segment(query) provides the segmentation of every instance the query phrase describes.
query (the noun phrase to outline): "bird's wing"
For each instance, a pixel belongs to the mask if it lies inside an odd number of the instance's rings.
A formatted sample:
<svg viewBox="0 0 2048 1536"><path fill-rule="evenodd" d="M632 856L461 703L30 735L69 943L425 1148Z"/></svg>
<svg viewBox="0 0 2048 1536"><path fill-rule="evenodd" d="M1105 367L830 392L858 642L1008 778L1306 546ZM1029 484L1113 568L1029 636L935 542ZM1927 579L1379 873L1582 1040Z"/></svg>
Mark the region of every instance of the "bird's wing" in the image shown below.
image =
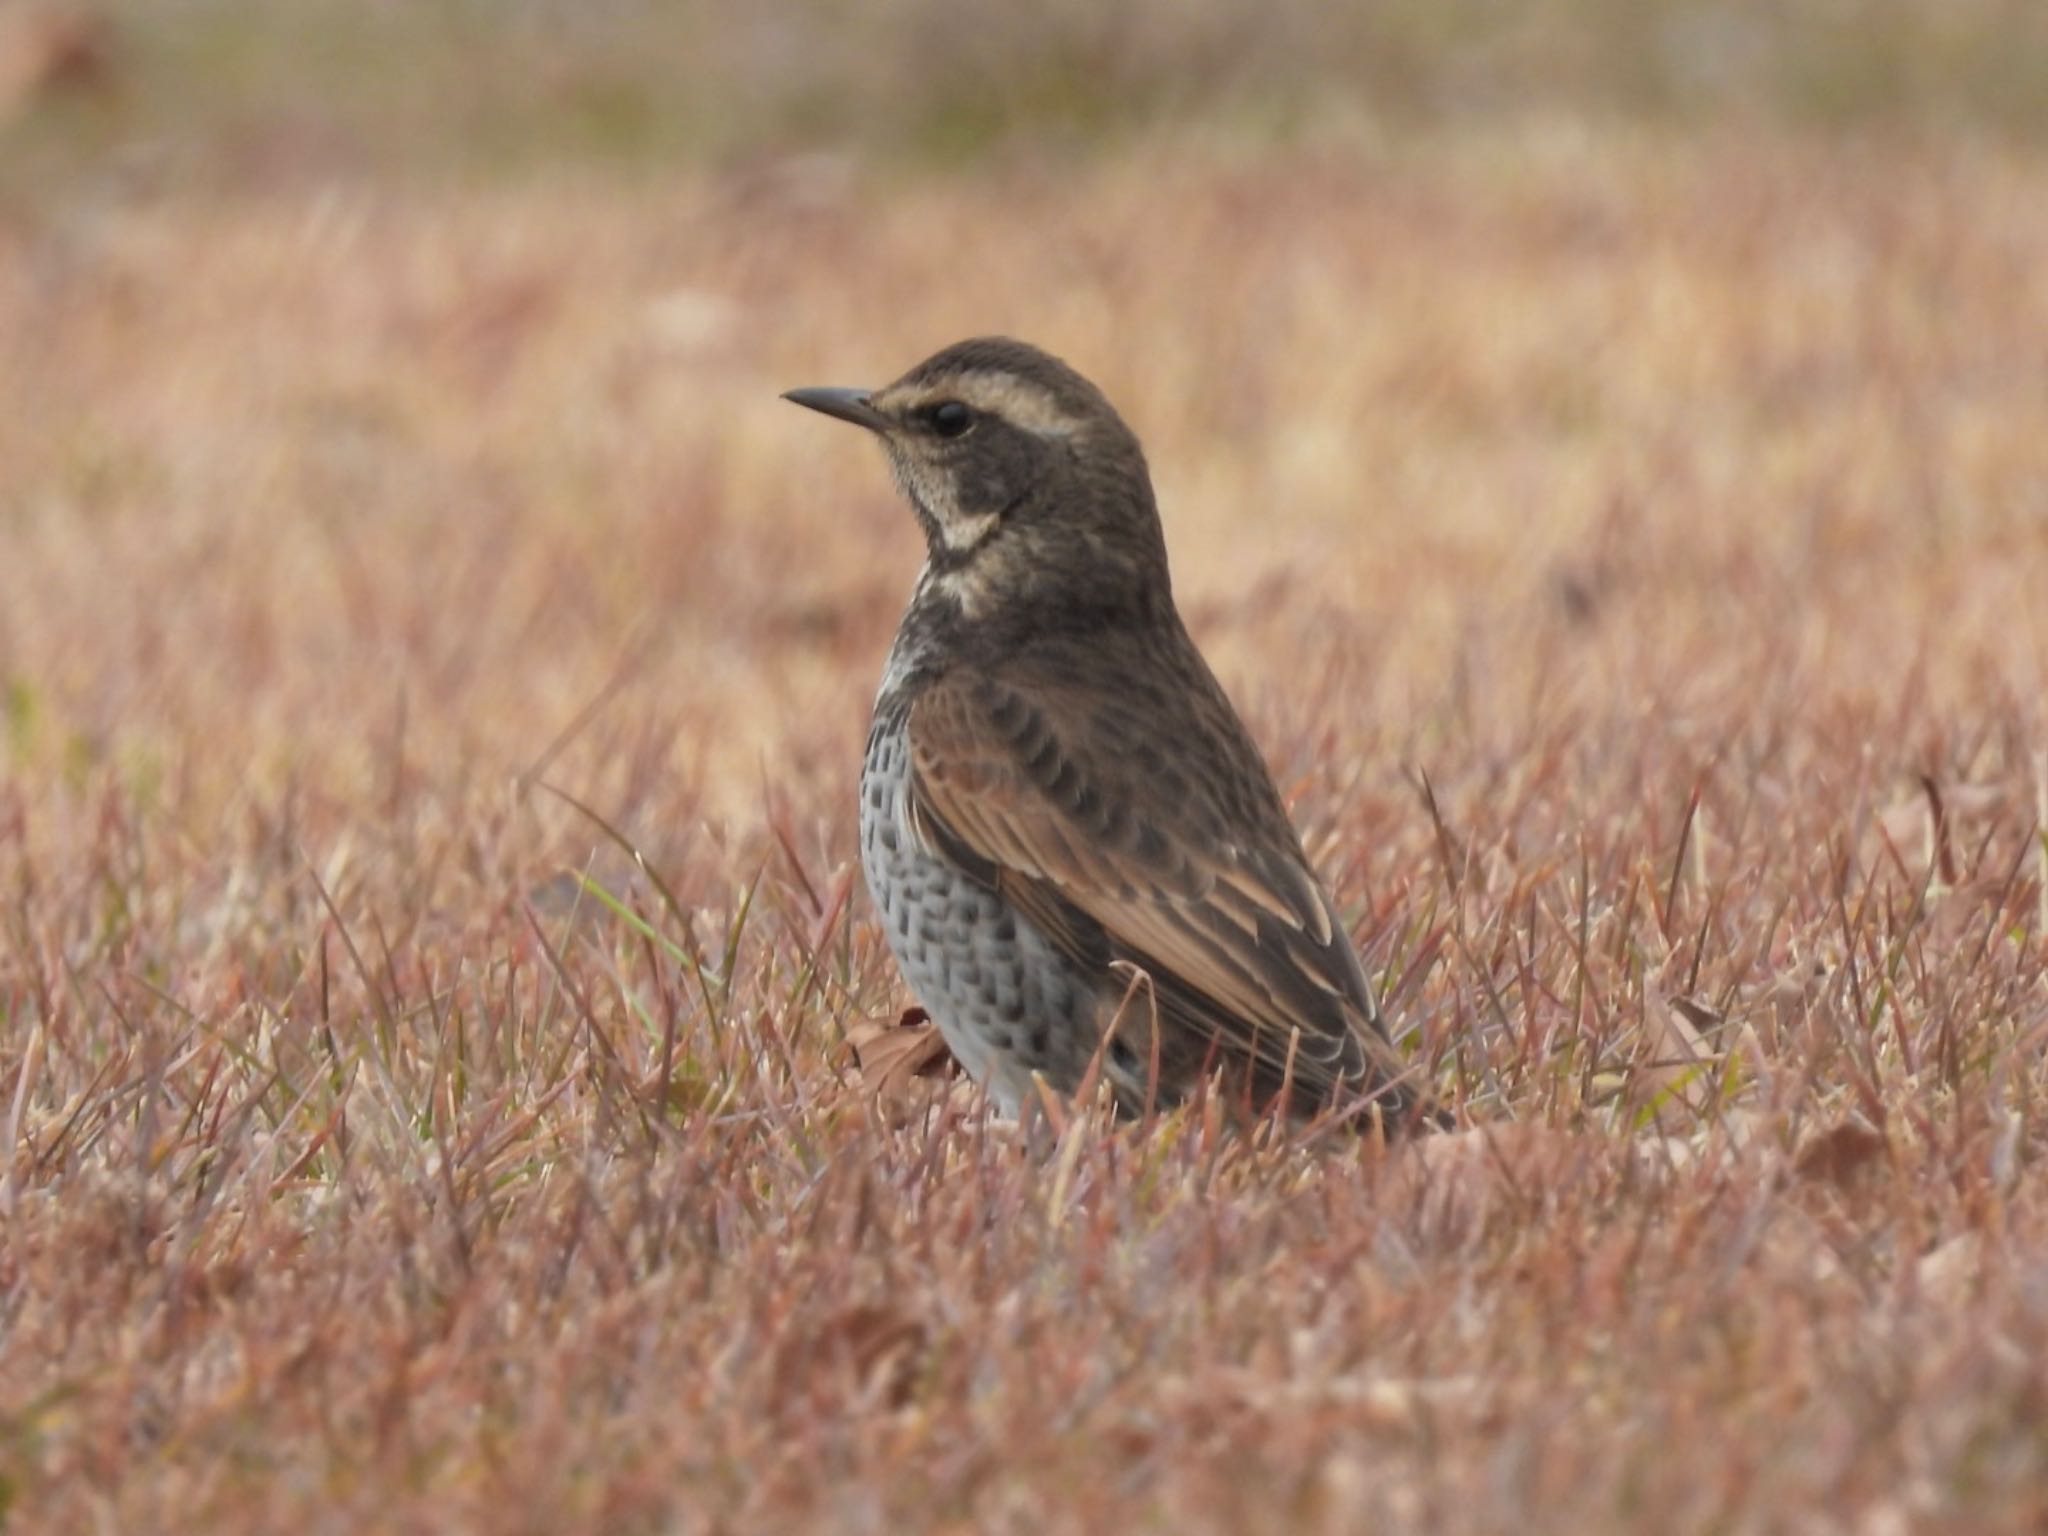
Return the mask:
<svg viewBox="0 0 2048 1536"><path fill-rule="evenodd" d="M1122 711L1101 690L981 671L952 672L918 697L910 711L911 815L925 845L1003 892L1060 948L1086 967L1125 959L1148 973L1161 1017L1180 1023L1219 1060L1250 1067L1255 1082L1320 1098L1386 1081L1401 1069L1380 1032L1368 982L1330 901L1312 873L1258 754L1204 669L1183 705L1152 695L1145 711Z"/></svg>

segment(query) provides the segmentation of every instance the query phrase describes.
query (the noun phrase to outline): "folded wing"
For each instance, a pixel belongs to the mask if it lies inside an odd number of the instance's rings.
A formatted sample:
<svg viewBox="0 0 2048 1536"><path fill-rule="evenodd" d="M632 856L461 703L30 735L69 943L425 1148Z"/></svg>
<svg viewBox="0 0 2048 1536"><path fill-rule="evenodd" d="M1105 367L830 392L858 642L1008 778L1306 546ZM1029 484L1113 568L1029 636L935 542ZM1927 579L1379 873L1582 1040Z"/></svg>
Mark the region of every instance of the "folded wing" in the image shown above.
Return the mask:
<svg viewBox="0 0 2048 1536"><path fill-rule="evenodd" d="M910 714L912 817L925 844L1002 892L1076 962L1105 969L1119 959L1146 971L1162 1021L1225 1066L1243 1066L1261 1097L1290 1085L1298 1100L1317 1102L1389 1082L1401 1069L1380 1030L1369 984L1329 899L1314 876L1260 758L1205 668L1179 704L1122 712L1097 689L987 669L952 673L921 694ZM1389 1092L1388 1108L1397 1109L1406 1095Z"/></svg>

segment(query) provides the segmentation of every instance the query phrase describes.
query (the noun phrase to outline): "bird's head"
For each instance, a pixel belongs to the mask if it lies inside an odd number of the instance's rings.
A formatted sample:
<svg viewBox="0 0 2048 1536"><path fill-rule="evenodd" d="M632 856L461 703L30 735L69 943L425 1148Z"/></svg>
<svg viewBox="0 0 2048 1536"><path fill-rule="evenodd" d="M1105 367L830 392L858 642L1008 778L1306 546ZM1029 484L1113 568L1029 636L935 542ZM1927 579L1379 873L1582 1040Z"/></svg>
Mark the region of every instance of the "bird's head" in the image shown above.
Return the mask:
<svg viewBox="0 0 2048 1536"><path fill-rule="evenodd" d="M880 389L811 388L788 391L790 401L867 428L880 438L928 542L928 587L953 600L970 619L1055 607L1106 618L1149 618L1171 609L1164 545L1144 459L1137 440L1100 391L1063 362L1035 348L1006 338L979 338L949 346Z"/></svg>

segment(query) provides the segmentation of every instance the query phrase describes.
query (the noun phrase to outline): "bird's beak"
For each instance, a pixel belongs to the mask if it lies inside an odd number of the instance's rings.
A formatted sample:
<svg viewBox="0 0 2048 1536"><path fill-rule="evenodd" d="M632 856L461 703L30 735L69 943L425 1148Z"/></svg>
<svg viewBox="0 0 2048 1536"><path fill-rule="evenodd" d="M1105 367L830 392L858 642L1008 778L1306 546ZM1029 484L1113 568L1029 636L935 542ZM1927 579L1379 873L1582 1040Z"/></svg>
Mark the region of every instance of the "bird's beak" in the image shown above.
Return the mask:
<svg viewBox="0 0 2048 1536"><path fill-rule="evenodd" d="M890 424L888 418L874 408L867 391L855 388L812 387L795 389L785 392L782 398L824 414L862 426L878 433L887 430Z"/></svg>

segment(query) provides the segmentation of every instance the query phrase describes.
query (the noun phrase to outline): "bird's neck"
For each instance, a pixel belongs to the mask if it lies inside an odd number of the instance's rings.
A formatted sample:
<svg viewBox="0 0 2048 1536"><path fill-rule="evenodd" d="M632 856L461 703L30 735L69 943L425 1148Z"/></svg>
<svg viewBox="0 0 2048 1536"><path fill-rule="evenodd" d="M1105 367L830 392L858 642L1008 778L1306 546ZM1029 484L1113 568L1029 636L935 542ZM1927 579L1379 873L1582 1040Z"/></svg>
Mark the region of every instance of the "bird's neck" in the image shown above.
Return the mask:
<svg viewBox="0 0 2048 1536"><path fill-rule="evenodd" d="M879 697L880 702L915 693L954 664L992 666L1055 635L1064 640L1119 631L1163 630L1180 626L1168 589L1163 583L1134 591L1008 590L976 593L959 575L929 562L921 571L887 661Z"/></svg>

